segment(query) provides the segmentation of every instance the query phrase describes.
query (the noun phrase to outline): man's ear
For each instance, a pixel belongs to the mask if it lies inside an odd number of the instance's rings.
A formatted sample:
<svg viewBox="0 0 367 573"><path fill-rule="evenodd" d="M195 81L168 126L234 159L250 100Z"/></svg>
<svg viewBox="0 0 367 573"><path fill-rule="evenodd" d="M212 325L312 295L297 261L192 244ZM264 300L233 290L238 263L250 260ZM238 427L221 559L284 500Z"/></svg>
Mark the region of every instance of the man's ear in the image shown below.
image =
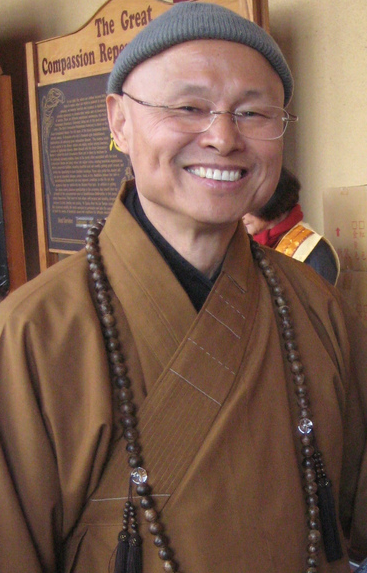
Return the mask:
<svg viewBox="0 0 367 573"><path fill-rule="evenodd" d="M119 148L123 153L128 154L128 145L126 139L124 135L124 128L126 119L125 114L122 103L122 96L115 94L109 94L106 99L108 119L111 132L113 136L115 142Z"/></svg>

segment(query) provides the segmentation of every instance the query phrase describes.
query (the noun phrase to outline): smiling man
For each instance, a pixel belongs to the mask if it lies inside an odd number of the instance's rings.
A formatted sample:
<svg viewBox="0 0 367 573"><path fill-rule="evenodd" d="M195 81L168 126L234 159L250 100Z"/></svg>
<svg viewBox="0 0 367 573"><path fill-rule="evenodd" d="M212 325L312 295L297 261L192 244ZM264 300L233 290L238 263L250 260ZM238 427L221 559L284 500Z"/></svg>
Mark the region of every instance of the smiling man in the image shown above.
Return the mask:
<svg viewBox="0 0 367 573"><path fill-rule="evenodd" d="M109 121L116 143L131 159L135 179L125 183L106 222L89 229L85 250L59 263L8 297L0 306L1 456L0 570L33 573L175 573L348 573L348 551L367 556L367 464L366 453L367 383L366 330L337 292L310 268L268 248L261 249L246 233L241 217L263 206L277 188L282 162L283 135L288 123L296 119L286 111L293 89L292 75L276 43L259 27L227 9L209 3L181 2L153 21L122 51L109 78L107 104Z"/></svg>

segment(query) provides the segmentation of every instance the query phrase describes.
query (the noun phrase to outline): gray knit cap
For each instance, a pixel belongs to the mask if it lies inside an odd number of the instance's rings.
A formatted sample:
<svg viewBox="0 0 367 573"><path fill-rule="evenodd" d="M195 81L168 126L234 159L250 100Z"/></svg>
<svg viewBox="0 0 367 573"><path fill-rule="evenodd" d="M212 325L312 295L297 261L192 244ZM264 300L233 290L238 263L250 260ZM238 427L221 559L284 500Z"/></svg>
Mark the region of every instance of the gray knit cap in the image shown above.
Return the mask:
<svg viewBox="0 0 367 573"><path fill-rule="evenodd" d="M202 39L209 39L226 40L246 45L256 50L266 58L280 77L283 83L285 96L284 105L288 104L292 96L293 86L293 81L291 73L286 61L278 45L261 27L228 9L216 4L188 1L184 1L177 4L153 20L122 50L117 59L108 80L107 93L121 94L123 83L130 72L139 64L173 46L188 41Z"/></svg>

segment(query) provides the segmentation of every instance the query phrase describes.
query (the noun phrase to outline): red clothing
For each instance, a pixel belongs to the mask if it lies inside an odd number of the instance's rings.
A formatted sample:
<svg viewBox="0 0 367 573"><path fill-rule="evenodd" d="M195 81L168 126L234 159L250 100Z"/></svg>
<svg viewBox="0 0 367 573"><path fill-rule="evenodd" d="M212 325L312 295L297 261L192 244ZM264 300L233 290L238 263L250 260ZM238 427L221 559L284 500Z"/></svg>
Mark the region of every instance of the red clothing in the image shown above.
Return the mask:
<svg viewBox="0 0 367 573"><path fill-rule="evenodd" d="M271 229L267 229L258 234L253 235L254 240L263 245L268 246L272 248L275 247L284 234L288 232L292 228L303 219L303 213L299 204L297 204L289 213L287 217L282 221Z"/></svg>

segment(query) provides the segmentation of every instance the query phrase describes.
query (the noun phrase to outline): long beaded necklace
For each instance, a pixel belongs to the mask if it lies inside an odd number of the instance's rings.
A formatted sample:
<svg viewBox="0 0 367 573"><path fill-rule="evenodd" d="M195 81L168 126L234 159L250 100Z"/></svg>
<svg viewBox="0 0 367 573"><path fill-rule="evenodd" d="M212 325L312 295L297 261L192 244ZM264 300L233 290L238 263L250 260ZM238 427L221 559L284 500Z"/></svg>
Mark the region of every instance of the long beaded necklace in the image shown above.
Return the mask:
<svg viewBox="0 0 367 573"><path fill-rule="evenodd" d="M144 463L141 447L139 441L138 423L131 385L124 358L111 302L111 289L105 272L99 245L99 235L104 225L104 220L89 229L86 238L86 251L91 277L94 283L97 310L101 324L110 365L112 382L121 414L120 422L122 426L128 454L128 463L131 469L128 499L125 504L122 529L119 534L114 573L142 573L141 538L139 534L135 508L132 499L132 488L134 484L142 508L165 572L170 573L179 573L179 566L176 560L159 513L155 508L155 504ZM306 568L304 573L317 573L320 547L322 537L328 562L342 558L342 552L336 520L335 508L331 490L331 483L326 475L321 453L317 447L305 375L299 352L289 306L284 289L274 267L267 258L264 250L250 237L252 255L263 274L271 292L276 312L278 316L287 359L292 376L299 413L297 432L300 438L302 459L302 468L307 516L308 534Z"/></svg>

